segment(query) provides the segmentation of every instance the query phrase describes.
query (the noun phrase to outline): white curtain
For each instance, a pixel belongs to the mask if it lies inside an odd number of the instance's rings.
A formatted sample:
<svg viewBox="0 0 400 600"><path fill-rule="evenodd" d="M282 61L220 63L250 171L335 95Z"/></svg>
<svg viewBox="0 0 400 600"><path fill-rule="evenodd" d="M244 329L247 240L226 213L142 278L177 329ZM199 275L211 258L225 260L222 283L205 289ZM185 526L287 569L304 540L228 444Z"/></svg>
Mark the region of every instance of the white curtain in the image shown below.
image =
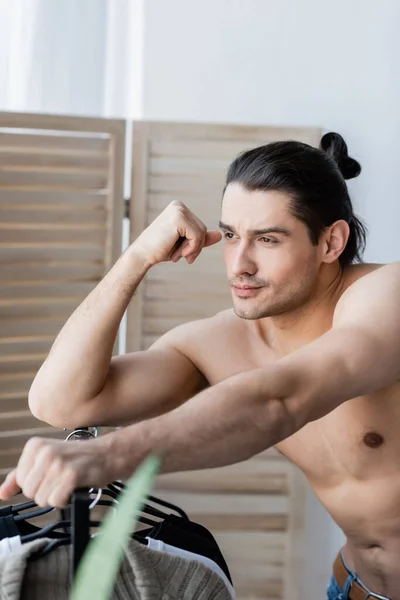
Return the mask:
<svg viewBox="0 0 400 600"><path fill-rule="evenodd" d="M0 110L8 110L131 118L141 116L141 78L143 27L143 0L0 0Z"/></svg>
<svg viewBox="0 0 400 600"><path fill-rule="evenodd" d="M144 0L108 0L107 5L106 59L105 67L104 100L103 112L105 116L130 118L134 119L142 117L143 105L143 71L144 17Z"/></svg>
<svg viewBox="0 0 400 600"><path fill-rule="evenodd" d="M31 81L34 39L37 23L38 5L41 0L0 0L0 110L15 110L24 111L29 109L30 85Z"/></svg>

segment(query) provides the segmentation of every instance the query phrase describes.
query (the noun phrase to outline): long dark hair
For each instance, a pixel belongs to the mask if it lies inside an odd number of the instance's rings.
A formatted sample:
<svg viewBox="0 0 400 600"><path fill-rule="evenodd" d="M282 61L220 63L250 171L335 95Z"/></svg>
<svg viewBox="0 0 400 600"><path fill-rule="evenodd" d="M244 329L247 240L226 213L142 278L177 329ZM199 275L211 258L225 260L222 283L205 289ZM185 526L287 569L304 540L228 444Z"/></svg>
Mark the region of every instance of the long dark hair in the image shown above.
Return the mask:
<svg viewBox="0 0 400 600"><path fill-rule="evenodd" d="M292 197L291 214L303 222L307 227L312 244L317 245L322 231L336 221L343 219L350 225L350 235L345 248L339 258L340 264L344 267L354 262L363 262L362 257L365 248L367 229L360 218L355 215L345 179L357 177L361 171L361 166L357 161L349 156L347 146L341 135L332 132L324 135L321 140L319 149L304 143L293 141L274 142L242 153L231 163L227 174L226 185L236 181L249 191L262 190L276 190L286 192Z"/></svg>

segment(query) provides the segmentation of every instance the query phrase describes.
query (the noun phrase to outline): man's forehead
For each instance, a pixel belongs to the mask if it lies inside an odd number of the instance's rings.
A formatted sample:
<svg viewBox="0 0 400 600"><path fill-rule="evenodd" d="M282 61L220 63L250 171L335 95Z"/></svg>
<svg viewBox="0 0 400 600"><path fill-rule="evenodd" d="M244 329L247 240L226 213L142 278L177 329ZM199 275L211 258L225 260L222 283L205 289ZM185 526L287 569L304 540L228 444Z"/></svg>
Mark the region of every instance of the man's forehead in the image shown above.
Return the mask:
<svg viewBox="0 0 400 600"><path fill-rule="evenodd" d="M225 196L221 208L221 221L234 227L239 227L247 229L260 229L280 224L282 225L290 220L289 207L286 199L269 192L251 192L250 195L239 194L235 195Z"/></svg>
<svg viewBox="0 0 400 600"><path fill-rule="evenodd" d="M281 210L283 212L287 212L291 199L288 194L277 190L248 190L236 182L227 186L222 201L222 210L252 212L268 212Z"/></svg>

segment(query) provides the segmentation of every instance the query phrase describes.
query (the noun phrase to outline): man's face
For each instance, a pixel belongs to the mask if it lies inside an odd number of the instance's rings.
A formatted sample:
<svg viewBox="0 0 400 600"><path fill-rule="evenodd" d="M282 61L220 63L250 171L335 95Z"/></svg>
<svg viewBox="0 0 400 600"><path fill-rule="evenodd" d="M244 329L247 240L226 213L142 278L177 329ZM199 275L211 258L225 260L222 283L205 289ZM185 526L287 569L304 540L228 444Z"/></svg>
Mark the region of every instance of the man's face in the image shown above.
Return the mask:
<svg viewBox="0 0 400 600"><path fill-rule="evenodd" d="M276 191L247 191L239 183L231 183L226 189L222 203L221 226L224 243L224 254L228 278L231 288L235 313L241 318L254 319L282 314L296 310L306 303L312 296L316 289L319 264L318 259L318 247L311 244L305 224L289 214L290 197L286 194Z"/></svg>

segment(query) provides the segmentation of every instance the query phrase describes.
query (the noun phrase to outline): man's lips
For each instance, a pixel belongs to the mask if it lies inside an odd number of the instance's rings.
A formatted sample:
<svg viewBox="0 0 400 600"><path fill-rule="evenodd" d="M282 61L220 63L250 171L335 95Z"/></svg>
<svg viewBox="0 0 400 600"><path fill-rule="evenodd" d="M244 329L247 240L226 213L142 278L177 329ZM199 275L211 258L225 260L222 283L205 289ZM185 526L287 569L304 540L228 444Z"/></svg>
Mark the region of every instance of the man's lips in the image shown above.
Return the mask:
<svg viewBox="0 0 400 600"><path fill-rule="evenodd" d="M237 285L232 285L235 294L240 297L250 297L256 295L257 292L262 286Z"/></svg>

